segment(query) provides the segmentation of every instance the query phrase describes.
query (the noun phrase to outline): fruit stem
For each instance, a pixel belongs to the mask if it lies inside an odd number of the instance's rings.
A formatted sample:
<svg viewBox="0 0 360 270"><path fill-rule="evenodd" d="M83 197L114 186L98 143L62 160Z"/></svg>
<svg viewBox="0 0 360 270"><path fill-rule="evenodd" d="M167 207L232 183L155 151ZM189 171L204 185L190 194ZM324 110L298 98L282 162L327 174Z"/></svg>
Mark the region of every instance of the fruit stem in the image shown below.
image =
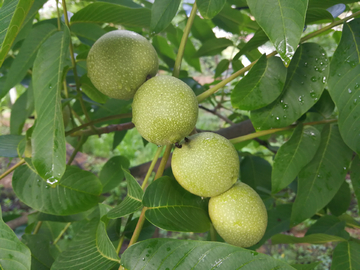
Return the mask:
<svg viewBox="0 0 360 270"><path fill-rule="evenodd" d="M130 118L132 117L132 113L128 113L124 114L112 115L107 117L96 119L81 125L73 129L66 132L64 136L68 136L84 128L98 123L107 121L112 120L119 119Z"/></svg>
<svg viewBox="0 0 360 270"><path fill-rule="evenodd" d="M59 4L59 0L56 0L57 15L57 21L58 29L60 32L61 28L60 15Z"/></svg>
<svg viewBox="0 0 360 270"><path fill-rule="evenodd" d="M156 174L154 180L156 180L162 176L166 166L166 164L168 160L172 149L172 145L167 145L163 156L160 164Z"/></svg>
<svg viewBox="0 0 360 270"><path fill-rule="evenodd" d="M42 222L43 221L38 221L38 222L35 228L33 233L34 235L38 233L39 229L41 228Z"/></svg>
<svg viewBox="0 0 360 270"><path fill-rule="evenodd" d="M2 179L6 176L12 172L18 167L25 163L25 160L23 159L22 158L19 162L12 167L7 170L2 174L0 176L0 180Z"/></svg>
<svg viewBox="0 0 360 270"><path fill-rule="evenodd" d="M174 66L173 72L173 76L175 77L179 77L181 65L181 62L183 57L186 44L190 31L191 28L194 21L194 19L196 15L197 7L196 2L194 2L192 9L184 30L183 34L178 51Z"/></svg>
<svg viewBox="0 0 360 270"><path fill-rule="evenodd" d="M210 230L210 237L211 241L217 241L216 232L216 231L213 225L211 225Z"/></svg>
<svg viewBox="0 0 360 270"><path fill-rule="evenodd" d="M67 223L63 230L62 230L56 239L54 240L53 245L56 245L57 243L61 238L66 231L69 227L71 224L71 222Z"/></svg>
<svg viewBox="0 0 360 270"><path fill-rule="evenodd" d="M234 73L230 76L211 88L199 95L197 97L199 103L203 101L214 93L239 76L242 75L252 67L257 61L256 59L254 62ZM320 34L329 30L334 27L339 25L355 17L360 15L360 11L358 11L349 16L337 21L330 24L320 29L301 38L300 43L302 43ZM267 56L268 58L277 54L277 51L274 51L268 55Z"/></svg>
<svg viewBox="0 0 360 270"><path fill-rule="evenodd" d="M265 130L253 133L242 136L236 138L230 139L230 141L232 144L236 144L241 142L253 139L259 137L283 131L289 130L294 128L299 124L294 124L296 125L292 125L285 127L281 128L277 128L273 129ZM337 119L331 119L327 120L324 120L312 122L303 123L303 125L312 125L325 124L334 123L338 121Z"/></svg>
<svg viewBox="0 0 360 270"><path fill-rule="evenodd" d="M163 147L159 147L156 152L152 161L145 177L142 185L141 188L144 190L147 184L148 180L149 179L152 172L154 168L159 156L163 149Z"/></svg>

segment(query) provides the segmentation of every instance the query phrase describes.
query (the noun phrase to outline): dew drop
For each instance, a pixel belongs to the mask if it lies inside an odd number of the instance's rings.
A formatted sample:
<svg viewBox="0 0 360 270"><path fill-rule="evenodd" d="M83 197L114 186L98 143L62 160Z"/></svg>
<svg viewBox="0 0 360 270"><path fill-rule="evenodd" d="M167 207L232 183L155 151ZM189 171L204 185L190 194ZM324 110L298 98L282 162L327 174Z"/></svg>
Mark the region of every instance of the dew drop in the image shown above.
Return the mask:
<svg viewBox="0 0 360 270"><path fill-rule="evenodd" d="M288 117L285 115L282 117L285 119Z"/></svg>
<svg viewBox="0 0 360 270"><path fill-rule="evenodd" d="M352 92L352 91L349 87L348 92L350 95Z"/></svg>
<svg viewBox="0 0 360 270"><path fill-rule="evenodd" d="M304 85L304 83L305 82L301 81L301 85Z"/></svg>
<svg viewBox="0 0 360 270"><path fill-rule="evenodd" d="M305 61L304 66L307 67L308 65L307 61L306 63Z"/></svg>
<svg viewBox="0 0 360 270"><path fill-rule="evenodd" d="M317 80L317 79L314 75L311 79L312 82L316 82Z"/></svg>
<svg viewBox="0 0 360 270"><path fill-rule="evenodd" d="M280 118L278 117L276 117L276 120L280 120Z"/></svg>

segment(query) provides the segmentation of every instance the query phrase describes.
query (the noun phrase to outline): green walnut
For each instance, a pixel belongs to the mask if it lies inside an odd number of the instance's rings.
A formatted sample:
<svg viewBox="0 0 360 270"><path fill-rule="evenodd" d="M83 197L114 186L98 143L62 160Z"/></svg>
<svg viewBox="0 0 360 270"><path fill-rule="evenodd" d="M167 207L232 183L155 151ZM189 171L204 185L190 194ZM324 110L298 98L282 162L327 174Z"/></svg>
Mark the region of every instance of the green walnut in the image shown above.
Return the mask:
<svg viewBox="0 0 360 270"><path fill-rule="evenodd" d="M237 180L239 176L239 158L236 150L229 140L220 135L210 132L203 132L188 137L181 147L174 150L171 163L173 173L176 179L181 186L193 194L204 197L211 197L219 195L229 189Z"/></svg>
<svg viewBox="0 0 360 270"><path fill-rule="evenodd" d="M148 141L160 146L172 144L180 142L183 138L191 133L195 126L198 115L198 104L196 96L190 87L185 83L175 77L164 75L160 75L147 81L139 88L134 97L132 105L132 112L133 116L132 121L135 125L139 133Z"/></svg>
<svg viewBox="0 0 360 270"><path fill-rule="evenodd" d="M149 78L155 76L158 70L158 59L157 54L151 43L144 37L134 32L125 30L116 30L107 33L99 38L94 44L90 50L87 59L88 76L96 88L104 94L110 97L118 99L128 99L132 98L139 87Z"/></svg>
<svg viewBox="0 0 360 270"><path fill-rule="evenodd" d="M254 245L260 241L264 234L267 226L267 212L264 204L259 195L249 186L238 181L232 188L220 195L215 197L212 197L209 202L209 214L214 227L222 238L228 243L236 246L245 247L249 247Z"/></svg>

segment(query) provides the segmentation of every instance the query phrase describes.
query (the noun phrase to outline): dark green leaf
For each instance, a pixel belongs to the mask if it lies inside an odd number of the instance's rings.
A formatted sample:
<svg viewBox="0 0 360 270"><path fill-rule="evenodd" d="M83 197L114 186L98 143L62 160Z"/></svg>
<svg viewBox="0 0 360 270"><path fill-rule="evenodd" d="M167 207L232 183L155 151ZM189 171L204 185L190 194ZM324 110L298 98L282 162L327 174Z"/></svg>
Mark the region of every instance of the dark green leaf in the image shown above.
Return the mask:
<svg viewBox="0 0 360 270"><path fill-rule="evenodd" d="M254 246L252 248L256 249L263 245L266 241L274 235L286 231L290 229L290 220L292 205L290 204L286 204L282 205L279 205L272 209L267 211L268 215L268 222L266 230L264 235L262 239Z"/></svg>
<svg viewBox="0 0 360 270"><path fill-rule="evenodd" d="M343 269L353 270L360 269L360 244L350 241L351 242L347 242L339 243L335 248L333 254L333 259L331 267L331 270L345 270Z"/></svg>
<svg viewBox="0 0 360 270"><path fill-rule="evenodd" d="M5 59L7 54L11 47L24 22L25 19L31 7L35 0L7 0L3 5L0 10L0 19L1 17L0 26L0 67Z"/></svg>
<svg viewBox="0 0 360 270"><path fill-rule="evenodd" d="M95 23L76 23L71 26L71 32L77 35L80 40L85 44L92 46L96 40L106 33L106 32L102 27Z"/></svg>
<svg viewBox="0 0 360 270"><path fill-rule="evenodd" d="M217 78L221 76L221 74L227 70L229 66L230 62L228 59L222 59L218 64L216 67L215 72L214 78L216 79Z"/></svg>
<svg viewBox="0 0 360 270"><path fill-rule="evenodd" d="M21 242L13 231L6 225L2 219L2 212L0 206L0 268L4 270L30 270L31 262L31 253L27 246Z"/></svg>
<svg viewBox="0 0 360 270"><path fill-rule="evenodd" d="M350 177L353 187L355 196L356 196L359 207L360 210L360 159L358 155L357 155L352 162L351 166L351 170Z"/></svg>
<svg viewBox="0 0 360 270"><path fill-rule="evenodd" d="M332 114L334 112L335 106L334 102L333 102L329 93L327 90L324 90L318 102L314 105L312 109L320 114L325 118L329 118Z"/></svg>
<svg viewBox="0 0 360 270"><path fill-rule="evenodd" d="M194 37L199 40L203 43L207 41L208 40L217 38L215 36L215 35L212 30L212 26L209 25L209 21L204 19L202 19L198 16L195 16L194 20L193 25L191 28L191 32Z"/></svg>
<svg viewBox="0 0 360 270"><path fill-rule="evenodd" d="M152 43L154 47L157 52L159 57L167 64L169 68L172 68L174 66L176 55L166 39L164 37L158 36L154 36L153 39Z"/></svg>
<svg viewBox="0 0 360 270"><path fill-rule="evenodd" d="M123 172L126 178L127 183L128 191L126 198L118 205L108 212L107 217L111 219L113 219L128 215L129 214L133 213L138 210L142 207L143 191L139 184L138 183L135 179L129 172L128 170L124 169L123 168Z"/></svg>
<svg viewBox="0 0 360 270"><path fill-rule="evenodd" d="M248 5L257 22L262 28L274 45L277 51L280 55L286 66L288 66L295 52L303 31L305 20L305 16L308 4L308 0L287 1L288 0L247 0Z"/></svg>
<svg viewBox="0 0 360 270"><path fill-rule="evenodd" d="M99 103L106 103L106 102L108 99L108 97L99 91L92 83L88 77L87 74L84 74L81 78L81 88L84 93L91 99Z"/></svg>
<svg viewBox="0 0 360 270"><path fill-rule="evenodd" d="M144 224L140 233L138 241L142 241L147 239L152 238L156 230L156 227L147 220L145 218ZM127 223L127 224L124 230L124 235L129 239L131 239L139 219L140 218L136 218Z"/></svg>
<svg viewBox="0 0 360 270"><path fill-rule="evenodd" d="M45 235L41 234L32 235L28 234L24 234L22 238L25 244L30 248L31 252L31 269L42 270L48 270L52 267L51 266L54 261L50 253L50 241Z"/></svg>
<svg viewBox="0 0 360 270"><path fill-rule="evenodd" d="M103 186L103 193L107 192L111 190L120 184L124 178L124 175L123 168L128 169L130 165L130 164L129 160L125 157L121 156L114 156L108 160L102 168L99 175L99 178Z"/></svg>
<svg viewBox="0 0 360 270"><path fill-rule="evenodd" d="M342 242L346 241L344 238L337 236L330 235L322 233L317 233L319 234L313 234L303 237L298 237L287 235L282 234L278 234L274 236L271 238L272 244L291 244L299 243L320 244L324 244L330 242Z"/></svg>
<svg viewBox="0 0 360 270"><path fill-rule="evenodd" d="M18 157L18 155L17 148L21 140L22 140L26 137L25 136L17 135L3 135L1 136L0 137L0 157Z"/></svg>
<svg viewBox="0 0 360 270"><path fill-rule="evenodd" d="M75 235L74 239L66 250L63 251L55 261L51 268L53 270L67 269L70 270L88 269L105 270L109 270L118 265L120 261L117 255L114 247L110 241L106 233L106 228L104 223L96 218L89 222Z"/></svg>
<svg viewBox="0 0 360 270"><path fill-rule="evenodd" d="M201 46L194 56L194 57L209 56L218 54L222 51L228 47L233 45L233 43L231 40L224 38L215 38L217 39L213 39L209 40Z"/></svg>
<svg viewBox="0 0 360 270"><path fill-rule="evenodd" d="M19 199L36 210L53 215L70 215L79 213L87 210L98 204L98 198L101 193L101 184L97 177L88 171L84 171L79 168L72 166L68 167L63 177L58 182L56 186L52 187L48 184L27 166L25 165L16 169L14 173L12 182L14 190Z"/></svg>
<svg viewBox="0 0 360 270"><path fill-rule="evenodd" d="M280 148L275 156L272 174L272 193L277 193L290 184L297 176L301 170L314 156L320 144L321 134L317 129L311 126L307 126L299 125L294 131L290 139L284 144Z"/></svg>
<svg viewBox="0 0 360 270"><path fill-rule="evenodd" d="M319 21L324 22L332 22L334 19L331 13L324 9L318 8L309 8L306 14L306 18L305 22L306 24L310 24L315 23Z"/></svg>
<svg viewBox="0 0 360 270"><path fill-rule="evenodd" d="M318 219L316 223L310 227L306 233L306 237L308 235L322 233L333 235L341 237L345 239L349 239L349 234L345 231L344 231L346 223L345 221L342 221L338 218L334 216L330 215L326 215Z"/></svg>
<svg viewBox="0 0 360 270"><path fill-rule="evenodd" d="M260 29L256 31L253 37L243 46L239 48L240 50L240 52L233 58L237 59L242 55L246 54L248 52L258 48L260 46L267 42L269 39L263 30L260 27Z"/></svg>
<svg viewBox="0 0 360 270"><path fill-rule="evenodd" d="M207 232L210 228L210 220L207 211L207 202L199 197L192 194L187 191L180 186L175 179L165 176L158 179L147 187L143 200L143 205L149 208L144 212L147 219L156 226L166 230L192 232Z"/></svg>
<svg viewBox="0 0 360 270"><path fill-rule="evenodd" d="M123 254L121 260L121 264L127 269L135 270L146 269L169 269L186 270L190 269L197 270L205 270L218 268L221 269L259 269L264 270L277 269L282 270L289 269L294 269L293 267L266 255L224 243L205 241L200 241L165 239L151 239L135 244L126 250Z"/></svg>
<svg viewBox="0 0 360 270"><path fill-rule="evenodd" d="M251 187L259 193L264 192L269 194L271 190L271 174L272 168L270 164L264 159L257 156L247 156L241 161L240 168L240 180L245 183Z"/></svg>
<svg viewBox="0 0 360 270"><path fill-rule="evenodd" d="M58 32L50 37L41 45L34 63L33 74L33 84L35 105L35 109L37 116L37 121L32 136L32 161L38 173L42 178L47 179L52 182L60 179L64 173L66 168L66 152L64 128L61 99L60 93L62 88L62 72L65 65L65 61L68 56L68 50L70 39L69 29L65 27L63 31Z"/></svg>
<svg viewBox="0 0 360 270"><path fill-rule="evenodd" d="M34 27L30 32L24 41L22 45L19 53L12 64L10 69L8 72L7 79L3 89L7 92L11 88L20 82L25 76L28 70L33 64L37 53L41 45L53 34L57 31L56 27L48 23L44 23Z"/></svg>
<svg viewBox="0 0 360 270"><path fill-rule="evenodd" d="M114 99L108 99L104 105L100 106L100 108L94 113L93 118L94 119L102 118L118 114L121 114L130 112L130 109L131 101L120 100ZM96 124L96 126L100 126L106 124L118 124L119 120L115 119L110 121L102 122L98 124Z"/></svg>
<svg viewBox="0 0 360 270"><path fill-rule="evenodd" d="M225 6L226 2L226 0L196 0L196 3L199 11L203 18L204 17L206 19L210 19L217 15L223 8Z"/></svg>
<svg viewBox="0 0 360 270"><path fill-rule="evenodd" d="M328 207L330 211L333 215L338 216L342 214L347 211L347 210L350 206L351 200L351 193L349 185L346 181L344 181L338 191L330 202L329 201Z"/></svg>
<svg viewBox="0 0 360 270"><path fill-rule="evenodd" d="M346 226L356 228L360 228L360 223L356 221L353 217L347 214L342 214L342 215L338 217L341 221L345 221L346 222Z"/></svg>
<svg viewBox="0 0 360 270"><path fill-rule="evenodd" d="M77 214L65 216L59 216L38 212L28 215L28 222L29 224L33 223L37 221L50 221L66 223L70 222L79 221L84 219L91 213L89 212L93 212L93 209L90 209L90 210Z"/></svg>
<svg viewBox="0 0 360 270"><path fill-rule="evenodd" d="M360 142L359 138L360 130L360 106L357 105L360 103L360 56L359 48L360 40L360 19L356 19L352 21L344 24L342 36L340 43L335 52L331 62L330 78L328 84L330 94L338 109L339 113L339 127L341 135L347 145L360 155Z"/></svg>
<svg viewBox="0 0 360 270"><path fill-rule="evenodd" d="M324 49L317 44L313 43L306 43L299 46L288 69L286 81L283 92L278 99L269 105L258 110L252 111L250 117L256 129L267 129L286 126L291 124L299 118L315 104L322 94L328 74L328 60Z"/></svg>
<svg viewBox="0 0 360 270"><path fill-rule="evenodd" d="M176 14L177 11L179 7L181 1L179 0L167 1L169 0L155 0L155 1L152 7L151 14L150 31L154 33L158 33L162 31L169 25Z"/></svg>
<svg viewBox="0 0 360 270"><path fill-rule="evenodd" d="M80 10L71 17L71 24L82 23L109 23L118 24L122 25L126 27L143 27L148 28L150 24L151 11L146 8L131 8L127 6L120 5L103 2L97 2L91 4Z"/></svg>
<svg viewBox="0 0 360 270"><path fill-rule="evenodd" d="M329 203L339 189L345 179L350 163L352 152L345 144L341 137L337 125L326 125L322 132L320 145L314 157L301 171L298 176L298 189L296 198L293 207L291 219L292 225L294 225L299 223L310 217Z"/></svg>
<svg viewBox="0 0 360 270"><path fill-rule="evenodd" d="M30 84L28 88L16 101L13 106L11 111L10 122L10 133L20 135L22 132L23 127L27 118L33 113L34 109L34 102L32 84Z"/></svg>
<svg viewBox="0 0 360 270"><path fill-rule="evenodd" d="M268 59L264 54L256 63L245 77L239 81L233 90L231 96L231 102L234 108L238 108L242 110L255 110L266 106L273 102L275 99L279 97L283 90L286 78L287 71L279 58L275 57Z"/></svg>

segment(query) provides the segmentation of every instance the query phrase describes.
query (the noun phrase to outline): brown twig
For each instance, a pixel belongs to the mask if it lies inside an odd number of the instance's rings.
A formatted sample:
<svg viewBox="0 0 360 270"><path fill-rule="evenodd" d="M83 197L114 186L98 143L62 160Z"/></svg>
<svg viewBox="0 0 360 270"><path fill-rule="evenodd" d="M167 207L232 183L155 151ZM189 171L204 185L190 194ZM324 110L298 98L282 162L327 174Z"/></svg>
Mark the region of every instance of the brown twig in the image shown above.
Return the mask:
<svg viewBox="0 0 360 270"><path fill-rule="evenodd" d="M78 131L70 135L70 136L74 137L78 136L82 136L99 135L109 133L116 131L128 130L133 128L136 126L131 122L127 122L129 123L117 124L113 125L109 125L105 127L99 128L97 128L95 132L91 129L80 131Z"/></svg>
<svg viewBox="0 0 360 270"><path fill-rule="evenodd" d="M200 108L217 116L221 119L227 123L231 124L229 125L234 125L234 122L233 122L225 116L221 114L215 110L212 110L207 108L202 105L199 105L199 109Z"/></svg>

